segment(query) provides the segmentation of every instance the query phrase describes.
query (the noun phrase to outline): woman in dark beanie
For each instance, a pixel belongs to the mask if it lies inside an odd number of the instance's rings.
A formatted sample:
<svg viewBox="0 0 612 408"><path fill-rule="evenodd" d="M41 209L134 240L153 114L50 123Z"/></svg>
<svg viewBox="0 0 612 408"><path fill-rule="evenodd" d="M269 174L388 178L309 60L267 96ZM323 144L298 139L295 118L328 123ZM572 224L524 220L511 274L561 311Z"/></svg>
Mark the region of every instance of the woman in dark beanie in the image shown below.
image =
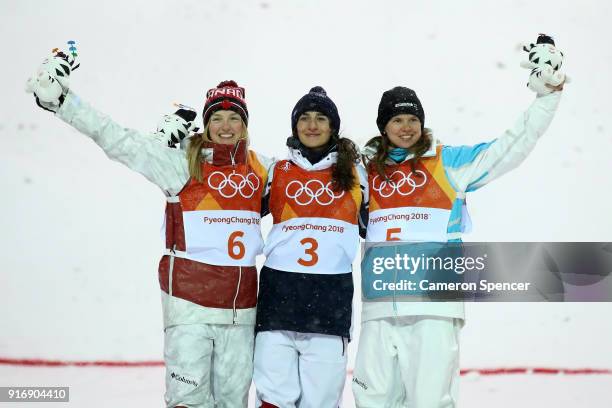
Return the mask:
<svg viewBox="0 0 612 408"><path fill-rule="evenodd" d="M414 91L404 87L396 87L383 93L378 110L377 125L381 134L368 142L364 151L369 185L369 209L366 241L460 242L462 233L468 229L469 219L465 205L466 193L474 191L519 165L531 151L552 120L561 96L560 92L539 96L511 129L494 141L473 146L443 146L433 136L431 130L425 127L425 115L422 104ZM459 332L464 320L463 302L418 302L401 299L402 291L390 292L385 300L368 299L365 288L372 279L362 270L363 296L361 330L352 386L357 408L388 407L439 408L456 406L459 369ZM562 85L553 90L561 91Z"/></svg>
<svg viewBox="0 0 612 408"><path fill-rule="evenodd" d="M273 219L273 228L268 236L264 252L267 258L261 271L257 312L254 381L257 389L258 407L304 407L337 408L346 378L347 346L350 336L353 291L352 264L359 243L360 211L365 209L366 171L359 165L357 147L348 139L339 137L340 120L336 106L322 87L315 87L297 102L291 114L292 136L287 140L289 158L276 163L270 172L265 196Z"/></svg>

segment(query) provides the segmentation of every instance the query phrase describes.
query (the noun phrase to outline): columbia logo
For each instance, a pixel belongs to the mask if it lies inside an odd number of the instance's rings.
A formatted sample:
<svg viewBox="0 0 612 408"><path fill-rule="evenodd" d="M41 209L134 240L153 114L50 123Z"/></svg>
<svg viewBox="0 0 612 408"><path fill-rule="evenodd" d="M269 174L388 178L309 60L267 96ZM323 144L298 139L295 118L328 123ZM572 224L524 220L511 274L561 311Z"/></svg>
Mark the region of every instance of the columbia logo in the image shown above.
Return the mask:
<svg viewBox="0 0 612 408"><path fill-rule="evenodd" d="M173 372L170 376L171 376L171 378L184 383L187 384L195 386L193 387L198 387L198 383L196 381L189 379L186 378L180 375L178 375Z"/></svg>
<svg viewBox="0 0 612 408"><path fill-rule="evenodd" d="M363 382L357 379L358 378L353 378L353 382L355 383L361 387L366 390L368 389L367 385Z"/></svg>

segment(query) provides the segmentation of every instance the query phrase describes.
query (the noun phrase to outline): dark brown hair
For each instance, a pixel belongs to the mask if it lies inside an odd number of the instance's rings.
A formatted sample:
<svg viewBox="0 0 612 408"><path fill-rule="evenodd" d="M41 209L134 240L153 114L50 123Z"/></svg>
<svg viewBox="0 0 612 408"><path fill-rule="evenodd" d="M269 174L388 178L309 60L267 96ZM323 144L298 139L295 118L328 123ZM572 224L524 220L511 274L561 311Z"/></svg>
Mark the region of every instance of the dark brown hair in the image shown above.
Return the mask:
<svg viewBox="0 0 612 408"><path fill-rule="evenodd" d="M359 153L357 147L353 141L347 138L339 137L337 144L337 161L332 167L332 188L335 190L350 191L355 185L357 181L354 169L355 164L359 157Z"/></svg>

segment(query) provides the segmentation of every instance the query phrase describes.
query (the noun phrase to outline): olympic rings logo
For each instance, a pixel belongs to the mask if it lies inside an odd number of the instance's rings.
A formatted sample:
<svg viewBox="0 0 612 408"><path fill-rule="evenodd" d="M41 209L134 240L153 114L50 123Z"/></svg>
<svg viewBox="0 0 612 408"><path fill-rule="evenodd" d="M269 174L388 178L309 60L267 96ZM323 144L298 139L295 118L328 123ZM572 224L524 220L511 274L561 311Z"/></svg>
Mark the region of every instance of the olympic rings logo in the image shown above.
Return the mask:
<svg viewBox="0 0 612 408"><path fill-rule="evenodd" d="M343 191L339 194L336 195L331 188L331 181L326 184L319 180L313 179L303 184L302 182L295 180L291 181L286 187L286 196L289 198L294 199L297 204L303 206L308 205L314 201L323 206L330 205L334 200L343 196L345 192ZM298 187L291 187L295 185Z"/></svg>
<svg viewBox="0 0 612 408"><path fill-rule="evenodd" d="M407 196L413 193L418 187L422 187L427 181L427 175L422 171L416 169L416 173L420 173L422 181L419 183L412 179L413 172L406 174L399 170L395 170L391 175L388 181L386 180L377 185L376 183L379 175L375 176L372 182L372 186L373 190L379 193L382 197L386 198L397 192L402 196Z"/></svg>
<svg viewBox="0 0 612 408"><path fill-rule="evenodd" d="M231 198L235 196L239 193L243 198L251 198L260 187L260 180L252 171L245 176L234 171L227 177L222 171L215 171L209 175L207 181L209 186L218 192L223 198Z"/></svg>

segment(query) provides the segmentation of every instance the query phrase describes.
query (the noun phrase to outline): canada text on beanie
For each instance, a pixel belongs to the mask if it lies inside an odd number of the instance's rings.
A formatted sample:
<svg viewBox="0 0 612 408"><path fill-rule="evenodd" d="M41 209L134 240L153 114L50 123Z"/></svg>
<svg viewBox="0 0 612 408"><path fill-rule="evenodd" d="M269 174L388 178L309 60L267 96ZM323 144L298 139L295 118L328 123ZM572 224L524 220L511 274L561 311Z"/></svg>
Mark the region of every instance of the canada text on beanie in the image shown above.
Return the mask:
<svg viewBox="0 0 612 408"><path fill-rule="evenodd" d="M206 126L211 115L218 110L230 110L234 111L240 115L245 124L248 124L248 112L245 97L245 91L243 87L239 87L235 81L230 80L221 82L217 87L209 90L206 95L206 100L203 111L203 122Z"/></svg>
<svg viewBox="0 0 612 408"><path fill-rule="evenodd" d="M376 121L378 128L382 135L387 124L392 117L399 114L411 114L420 119L422 129L424 129L424 122L425 116L421 102L413 90L405 87L398 86L384 92L379 103L377 120Z"/></svg>

